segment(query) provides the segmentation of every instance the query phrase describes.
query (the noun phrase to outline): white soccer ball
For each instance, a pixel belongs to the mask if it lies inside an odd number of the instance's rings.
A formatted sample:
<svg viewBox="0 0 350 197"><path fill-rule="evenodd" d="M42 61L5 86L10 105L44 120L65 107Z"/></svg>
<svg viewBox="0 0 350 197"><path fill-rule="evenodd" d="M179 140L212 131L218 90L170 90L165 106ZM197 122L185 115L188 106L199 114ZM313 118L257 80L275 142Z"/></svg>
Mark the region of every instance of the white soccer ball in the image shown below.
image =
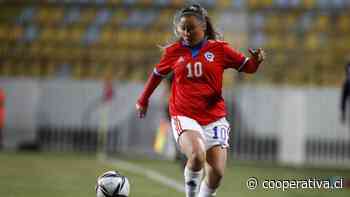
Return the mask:
<svg viewBox="0 0 350 197"><path fill-rule="evenodd" d="M99 197L127 197L129 196L130 186L128 178L122 175L116 171L108 171L99 176L97 180L96 191L96 196Z"/></svg>

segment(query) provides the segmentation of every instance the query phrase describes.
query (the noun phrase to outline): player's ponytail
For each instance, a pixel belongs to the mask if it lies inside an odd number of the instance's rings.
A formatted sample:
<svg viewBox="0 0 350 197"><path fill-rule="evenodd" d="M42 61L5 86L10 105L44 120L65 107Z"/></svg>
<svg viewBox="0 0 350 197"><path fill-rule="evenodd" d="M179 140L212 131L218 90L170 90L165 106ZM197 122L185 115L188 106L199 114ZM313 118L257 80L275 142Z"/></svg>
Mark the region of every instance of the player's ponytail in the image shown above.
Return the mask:
<svg viewBox="0 0 350 197"><path fill-rule="evenodd" d="M219 36L221 35L217 32L215 30L212 23L210 18L209 16L205 16L206 24L206 28L205 33L208 39L212 40L216 40L218 36Z"/></svg>

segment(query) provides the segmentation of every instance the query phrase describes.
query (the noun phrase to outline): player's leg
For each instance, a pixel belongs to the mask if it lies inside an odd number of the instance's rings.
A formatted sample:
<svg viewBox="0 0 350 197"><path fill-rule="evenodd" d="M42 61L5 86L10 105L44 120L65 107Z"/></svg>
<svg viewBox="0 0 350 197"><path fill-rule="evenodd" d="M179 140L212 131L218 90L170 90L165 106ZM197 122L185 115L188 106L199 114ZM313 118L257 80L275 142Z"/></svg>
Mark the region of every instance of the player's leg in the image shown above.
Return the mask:
<svg viewBox="0 0 350 197"><path fill-rule="evenodd" d="M202 177L206 151L203 138L201 134L201 128L197 122L189 118L185 117L173 117L172 120L172 124L174 136L175 137L181 151L186 155L187 159L186 165L184 170L185 186L186 197L195 197L198 193Z"/></svg>
<svg viewBox="0 0 350 197"><path fill-rule="evenodd" d="M217 188L218 188L223 177L225 168L226 167L227 153L227 149L220 146L214 146L207 151L206 156L206 175L202 182L200 187L200 191L198 197L211 197L215 196Z"/></svg>
<svg viewBox="0 0 350 197"><path fill-rule="evenodd" d="M205 147L204 142L202 137L198 131L190 130L184 130L182 135L180 135L179 140L179 144L181 151L185 154L187 158L186 167L194 171L198 171L202 169L204 167L205 159Z"/></svg>
<svg viewBox="0 0 350 197"><path fill-rule="evenodd" d="M198 131L189 130L185 130L179 138L179 145L182 152L186 155L187 159L186 165L184 171L185 185L186 197L195 197L199 190L200 184L202 179L203 169L205 161L205 148L203 140L201 136Z"/></svg>
<svg viewBox="0 0 350 197"><path fill-rule="evenodd" d="M221 119L203 127L203 132L206 142L207 149L206 154L206 175L204 179L201 184L199 195L198 197L211 197L215 195L216 190L219 186L223 176L226 165L227 155L227 151L229 136L230 129L229 124L225 118L221 118Z"/></svg>

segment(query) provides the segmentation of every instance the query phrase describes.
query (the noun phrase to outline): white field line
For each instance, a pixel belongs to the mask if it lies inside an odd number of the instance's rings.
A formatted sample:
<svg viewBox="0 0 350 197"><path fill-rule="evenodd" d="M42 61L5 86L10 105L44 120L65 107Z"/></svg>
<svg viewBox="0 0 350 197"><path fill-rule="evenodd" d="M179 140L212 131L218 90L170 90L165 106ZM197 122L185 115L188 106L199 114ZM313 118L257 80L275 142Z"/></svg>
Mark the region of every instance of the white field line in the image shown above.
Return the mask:
<svg viewBox="0 0 350 197"><path fill-rule="evenodd" d="M99 160L103 162L111 163L121 169L142 175L150 179L168 187L171 188L175 189L176 191L184 193L185 192L184 188L184 184L181 183L175 180L165 176L156 171L149 169L143 167L123 160L115 159L111 159L107 158L103 155L99 155Z"/></svg>

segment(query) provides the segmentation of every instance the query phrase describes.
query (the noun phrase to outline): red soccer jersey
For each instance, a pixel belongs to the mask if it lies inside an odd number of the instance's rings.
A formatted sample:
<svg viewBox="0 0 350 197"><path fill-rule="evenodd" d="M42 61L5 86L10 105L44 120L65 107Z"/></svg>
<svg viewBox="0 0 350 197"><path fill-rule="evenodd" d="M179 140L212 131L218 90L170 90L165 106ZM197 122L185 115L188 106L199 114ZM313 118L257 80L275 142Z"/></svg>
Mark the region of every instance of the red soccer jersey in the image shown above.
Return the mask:
<svg viewBox="0 0 350 197"><path fill-rule="evenodd" d="M173 44L166 48L159 64L155 66L154 73L158 75L164 76L172 72L174 77L172 83L171 94L169 102L169 108L171 116L180 115L189 117L196 120L202 125L206 125L219 119L226 115L226 111L224 101L222 95L222 82L224 69L229 68L234 68L238 70L242 70L248 59L243 54L230 47L226 42L210 40L205 42L197 55L193 57L190 49L179 42Z"/></svg>

